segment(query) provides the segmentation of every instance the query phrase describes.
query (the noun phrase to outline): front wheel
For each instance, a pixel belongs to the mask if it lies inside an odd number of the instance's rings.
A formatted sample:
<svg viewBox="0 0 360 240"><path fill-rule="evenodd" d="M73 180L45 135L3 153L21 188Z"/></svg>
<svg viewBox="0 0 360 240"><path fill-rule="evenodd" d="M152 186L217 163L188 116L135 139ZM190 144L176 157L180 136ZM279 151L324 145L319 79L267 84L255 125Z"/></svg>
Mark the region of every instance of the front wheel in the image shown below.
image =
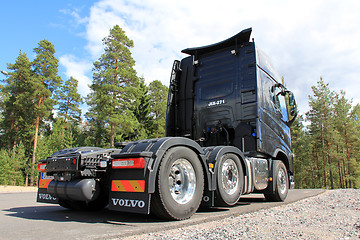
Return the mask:
<svg viewBox="0 0 360 240"><path fill-rule="evenodd" d="M156 190L152 197L151 208L152 213L162 218L172 220L181 220L189 218L197 211L202 199L204 186L204 175L202 165L196 153L185 147L174 147L167 151L161 161L157 175L156 186Z"/></svg>
<svg viewBox="0 0 360 240"><path fill-rule="evenodd" d="M270 201L272 201L279 202L284 201L287 196L289 188L289 180L286 167L285 166L283 162L279 160L274 160L274 165L273 163L274 170L273 183L275 187L275 191L270 193L264 193L265 198Z"/></svg>

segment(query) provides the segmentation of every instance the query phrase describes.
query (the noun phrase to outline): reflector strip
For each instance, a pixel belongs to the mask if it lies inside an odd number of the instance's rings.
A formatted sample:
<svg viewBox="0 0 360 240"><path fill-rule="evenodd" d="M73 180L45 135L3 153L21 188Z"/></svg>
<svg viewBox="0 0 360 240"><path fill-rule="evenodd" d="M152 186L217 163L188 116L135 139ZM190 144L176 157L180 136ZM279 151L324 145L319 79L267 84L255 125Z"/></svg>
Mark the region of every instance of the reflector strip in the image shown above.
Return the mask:
<svg viewBox="0 0 360 240"><path fill-rule="evenodd" d="M113 180L112 182L111 191L130 192L145 192L145 180Z"/></svg>
<svg viewBox="0 0 360 240"><path fill-rule="evenodd" d="M38 188L48 188L49 183L53 180L51 179L40 179L39 182L39 184Z"/></svg>

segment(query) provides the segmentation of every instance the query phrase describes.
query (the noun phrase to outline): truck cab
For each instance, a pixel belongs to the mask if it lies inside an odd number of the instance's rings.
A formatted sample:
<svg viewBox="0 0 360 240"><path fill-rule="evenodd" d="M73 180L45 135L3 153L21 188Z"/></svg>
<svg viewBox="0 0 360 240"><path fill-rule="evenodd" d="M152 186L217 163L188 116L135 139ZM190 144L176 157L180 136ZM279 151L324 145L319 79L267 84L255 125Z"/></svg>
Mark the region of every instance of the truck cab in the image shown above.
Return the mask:
<svg viewBox="0 0 360 240"><path fill-rule="evenodd" d="M290 126L297 113L294 95L282 84L282 80L276 72L269 59L264 52L255 46L255 42L250 42L251 29L245 29L236 35L224 41L211 45L202 47L185 49L181 52L191 55L179 61L174 62L168 102L168 108L166 126L166 135L187 137L197 142L203 147L223 145L235 146L242 151L245 156L278 159L282 159L287 167L291 176L293 175L293 169L290 132Z"/></svg>

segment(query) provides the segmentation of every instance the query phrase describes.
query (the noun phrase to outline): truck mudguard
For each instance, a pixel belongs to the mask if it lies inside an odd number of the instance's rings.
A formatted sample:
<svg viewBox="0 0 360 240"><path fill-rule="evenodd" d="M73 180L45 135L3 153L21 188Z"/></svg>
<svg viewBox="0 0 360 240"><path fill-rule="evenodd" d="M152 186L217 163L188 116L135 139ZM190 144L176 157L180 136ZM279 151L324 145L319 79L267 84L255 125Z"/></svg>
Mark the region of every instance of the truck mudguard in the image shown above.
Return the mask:
<svg viewBox="0 0 360 240"><path fill-rule="evenodd" d="M209 170L207 170L208 168L204 152L200 145L190 139L182 137L163 137L165 138L153 139L141 140L130 143L123 148L119 154L113 154L111 157L115 159L120 158L126 158L128 154L134 154L131 156L140 156L145 152L150 156L145 164L145 172L143 173L148 184L145 191L148 193L154 193L155 190L156 176L159 165L163 156L167 150L173 147L180 146L185 146L197 153L203 166L206 179L209 184L212 182Z"/></svg>
<svg viewBox="0 0 360 240"><path fill-rule="evenodd" d="M246 159L242 152L237 148L232 146L216 146L214 147L208 147L204 148L204 150L207 160L208 163L210 163L214 164L214 169L217 169L218 165L217 164L217 160L221 159L222 156L228 153L232 153L238 156L240 159L243 166L244 174L245 176L249 176L249 172L247 168L245 167L247 166ZM216 190L216 172L214 172L214 175L211 180L211 186L209 187L209 191Z"/></svg>

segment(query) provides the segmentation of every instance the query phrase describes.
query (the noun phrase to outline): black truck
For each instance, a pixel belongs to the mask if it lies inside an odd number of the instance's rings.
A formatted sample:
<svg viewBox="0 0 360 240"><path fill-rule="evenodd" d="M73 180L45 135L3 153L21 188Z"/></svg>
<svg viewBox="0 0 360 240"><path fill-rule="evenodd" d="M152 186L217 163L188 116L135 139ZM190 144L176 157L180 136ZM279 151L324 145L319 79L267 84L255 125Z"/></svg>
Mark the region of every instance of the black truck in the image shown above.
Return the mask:
<svg viewBox="0 0 360 240"><path fill-rule="evenodd" d="M82 147L60 150L38 164L39 177L37 201L58 204L68 209L95 210L109 206L110 210L148 214L153 213L159 217L172 220L182 220L191 217L200 207L229 206L236 204L242 195L254 192L261 193L270 201L282 201L287 197L288 189L294 187L293 154L291 150L290 126L298 113L293 93L286 89L267 57L250 39L252 29L249 28L224 41L206 46L186 49L181 52L190 55L179 61L175 60L172 68L167 106L166 137L155 139L140 140L126 144L118 144L116 148L108 149L93 147Z"/></svg>

